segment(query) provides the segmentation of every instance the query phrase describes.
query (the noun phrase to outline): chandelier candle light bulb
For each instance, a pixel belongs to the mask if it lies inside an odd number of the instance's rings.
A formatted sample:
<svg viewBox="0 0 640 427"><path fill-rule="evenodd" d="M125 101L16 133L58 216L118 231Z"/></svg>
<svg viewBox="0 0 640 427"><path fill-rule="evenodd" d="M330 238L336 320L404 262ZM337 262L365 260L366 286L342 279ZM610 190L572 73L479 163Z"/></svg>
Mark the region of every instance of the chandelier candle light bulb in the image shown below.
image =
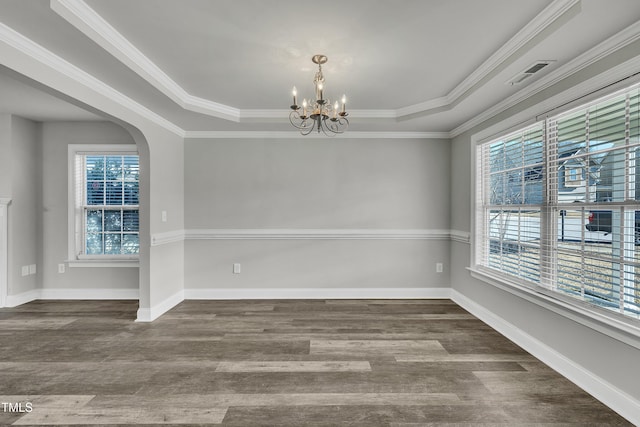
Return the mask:
<svg viewBox="0 0 640 427"><path fill-rule="evenodd" d="M315 101L303 98L302 109L297 105L297 90L294 85L292 92L293 98L293 103L289 117L291 124L299 130L302 135L307 135L316 130L319 134L321 131L328 136L334 136L338 134L343 133L348 129L349 123L347 118L348 114L346 110L346 95L342 97L342 109L338 101L331 103L330 99L325 99L324 94L324 78L322 70L322 65L326 63L328 59L325 55L318 55L312 56L312 62L318 65L318 70L315 75L313 82L315 91ZM308 116L307 107L311 108Z"/></svg>

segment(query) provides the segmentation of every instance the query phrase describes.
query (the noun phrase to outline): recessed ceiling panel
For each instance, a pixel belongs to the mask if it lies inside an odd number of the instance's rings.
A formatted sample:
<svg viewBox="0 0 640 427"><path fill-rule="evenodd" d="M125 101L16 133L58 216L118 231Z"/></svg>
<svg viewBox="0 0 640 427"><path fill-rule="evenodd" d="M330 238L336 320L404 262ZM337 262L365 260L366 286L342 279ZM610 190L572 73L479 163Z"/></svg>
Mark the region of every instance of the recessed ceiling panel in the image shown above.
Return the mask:
<svg viewBox="0 0 640 427"><path fill-rule="evenodd" d="M242 109L281 109L292 86L296 84L301 93L310 92L315 67L310 58L315 53L327 54L329 61L324 68L327 91L337 97L347 92L352 108L396 109L446 95L549 4L549 0L531 0L524 2L505 0L467 1L463 0L345 1L302 2L249 0L180 0L131 1L127 0L88 0L88 4L134 45L191 95Z"/></svg>

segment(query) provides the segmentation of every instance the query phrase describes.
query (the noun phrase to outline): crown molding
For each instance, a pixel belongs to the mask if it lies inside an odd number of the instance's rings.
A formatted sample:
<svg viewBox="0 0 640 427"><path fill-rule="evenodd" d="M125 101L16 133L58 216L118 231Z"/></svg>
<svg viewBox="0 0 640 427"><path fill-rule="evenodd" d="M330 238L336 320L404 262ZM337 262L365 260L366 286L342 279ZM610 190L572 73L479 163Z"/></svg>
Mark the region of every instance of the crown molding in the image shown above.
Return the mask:
<svg viewBox="0 0 640 427"><path fill-rule="evenodd" d="M240 111L240 120L245 121L249 119L279 119L281 120L288 117L291 111L290 109L244 109Z"/></svg>
<svg viewBox="0 0 640 427"><path fill-rule="evenodd" d="M580 4L582 0L555 0L532 20L528 23L514 36L472 73L447 96L450 103L453 103L470 91L474 86L514 55L522 48L549 27L557 20L568 12L575 6Z"/></svg>
<svg viewBox="0 0 640 427"><path fill-rule="evenodd" d="M475 87L512 57L522 48L549 27L556 21L575 6L580 4L581 0L555 0L524 27L514 36L468 76L457 86L445 96L402 108L397 111L398 119L416 114L424 114L433 110L451 109L456 104L470 95Z"/></svg>
<svg viewBox="0 0 640 427"><path fill-rule="evenodd" d="M240 111L240 121L249 121L253 119L276 119L281 120L289 115L291 111L290 109L244 109ZM397 119L397 115L396 110L350 110L350 115L357 117L360 119Z"/></svg>
<svg viewBox="0 0 640 427"><path fill-rule="evenodd" d="M237 122L240 120L240 111L236 108L190 95L104 19L82 0L50 0L51 9L124 64L176 103L185 109Z"/></svg>
<svg viewBox="0 0 640 427"><path fill-rule="evenodd" d="M182 105L188 105L195 111L208 114L215 109L217 116L235 121L282 118L289 110L241 110L189 95L132 45L82 0L51 0L51 7L64 18L87 34L91 39L103 38L101 44L110 45L109 52L115 51L120 57L126 52L132 55L121 60L131 67L136 67L161 83L169 93L170 98ZM266 132L186 131L159 115L2 23L0 23L0 41L21 53L58 72L64 74L98 93L179 136L185 138L300 138L298 132ZM449 132L351 132L338 137L359 139L390 138L451 139L465 132L579 71L640 38L640 22L637 22L511 96ZM398 119L430 109L446 107L460 97L500 64L500 59L512 54L565 13L581 0L556 0L447 96L396 110L359 110L351 113L359 118ZM640 57L617 66L590 80L588 85L580 84L571 92L594 90L612 83L633 73L640 67ZM140 66L137 60L141 60L160 73L154 73ZM107 31L112 38L104 38L101 31ZM306 138L315 138L314 134Z"/></svg>
<svg viewBox="0 0 640 427"><path fill-rule="evenodd" d="M350 115L360 118L365 119L394 119L394 120L398 118L398 114L397 110L377 110L369 109L367 110L350 110Z"/></svg>
<svg viewBox="0 0 640 427"><path fill-rule="evenodd" d="M281 118L283 110L263 110L247 109L243 110L194 96L188 93L157 66L103 18L82 0L51 0L50 4L52 9L68 22L183 108L192 111L237 122L243 120ZM394 110L361 110L351 112L361 118L378 118L401 119L416 114L424 114L434 110L450 109L457 103L471 94L475 86L506 62L519 50L541 33L573 7L579 4L581 0L555 0L449 93L445 96Z"/></svg>
<svg viewBox="0 0 640 427"><path fill-rule="evenodd" d="M184 136L185 139L303 139L328 139L323 133L317 134L313 133L303 137L299 132L295 131L185 131ZM450 132L359 132L355 131L337 135L330 138L347 139L450 139Z"/></svg>
<svg viewBox="0 0 640 427"><path fill-rule="evenodd" d="M114 56L123 53L118 59L145 79L159 89L166 88L162 92L179 104L187 94L179 85L172 80L116 30L103 18L87 5L84 1L64 0L50 0L50 8L90 38L98 43L101 47Z"/></svg>
<svg viewBox="0 0 640 427"><path fill-rule="evenodd" d="M21 34L4 24L0 22L0 41L10 47L51 69L72 79L84 86L127 108L141 116L179 136L184 136L184 131L174 124L96 78Z"/></svg>
<svg viewBox="0 0 640 427"><path fill-rule="evenodd" d="M236 122L240 122L241 116L241 110L233 107L202 98L187 94L179 105L188 110Z"/></svg>
<svg viewBox="0 0 640 427"><path fill-rule="evenodd" d="M465 132L508 109L565 79L635 41L640 40L640 21L633 24L570 61L564 65L521 90L454 129L450 133L450 137L453 138ZM576 96L583 95L590 90L596 90L634 73L640 68L640 56L614 67L589 80L588 86L578 85L571 92L577 92Z"/></svg>
<svg viewBox="0 0 640 427"><path fill-rule="evenodd" d="M427 112L435 110L451 109L453 102L458 98L453 98L448 95L446 96L437 98L420 103L400 108L396 112L396 117L399 119L408 117L412 115L424 114Z"/></svg>

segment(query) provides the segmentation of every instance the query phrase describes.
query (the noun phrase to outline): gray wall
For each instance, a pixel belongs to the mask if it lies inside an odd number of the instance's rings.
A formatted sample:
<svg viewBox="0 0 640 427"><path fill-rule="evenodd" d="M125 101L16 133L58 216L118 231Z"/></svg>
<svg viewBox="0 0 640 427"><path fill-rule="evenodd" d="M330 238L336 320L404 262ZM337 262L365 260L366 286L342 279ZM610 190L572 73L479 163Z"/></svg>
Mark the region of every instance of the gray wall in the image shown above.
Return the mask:
<svg viewBox="0 0 640 427"><path fill-rule="evenodd" d="M11 120L11 115L7 114L0 114L0 197L5 198L9 198L11 195Z"/></svg>
<svg viewBox="0 0 640 427"><path fill-rule="evenodd" d="M134 142L130 134L121 127L109 122L50 122L42 124L42 258L41 278L43 289L51 290L62 289L138 289L138 268L107 268L87 267L67 268L64 274L58 273L58 264L66 262L68 255L68 144L133 144Z"/></svg>
<svg viewBox="0 0 640 427"><path fill-rule="evenodd" d="M169 232L180 232L184 225L183 217L184 208L182 192L184 188L183 157L184 148L180 131L171 124L153 120L138 109L116 97L112 97L99 86L94 88L63 70L40 62L34 57L25 56L23 51L17 46L2 45L3 65L25 76L94 110L100 112L127 129L134 136L141 158L141 248L139 273L140 307L144 314L149 314L162 295L177 295L183 288L183 263L184 255L182 242L158 246L150 246L150 239L153 234ZM172 211L166 223L160 222L160 211L168 207ZM159 304L157 313L171 307L167 304ZM175 267L168 278L164 273L172 266L172 260Z"/></svg>
<svg viewBox="0 0 640 427"><path fill-rule="evenodd" d="M14 116L11 116L11 149L9 158L11 159L11 203L8 210L8 295L16 295L36 289L38 285L38 273L22 276L22 267L35 264L40 267L38 260L39 234L38 217L40 193L40 182L41 172L39 166L40 160L39 146L40 124Z"/></svg>
<svg viewBox="0 0 640 427"><path fill-rule="evenodd" d="M451 280L452 288L486 309L493 314L521 330L584 369L634 398L640 401L640 383L632 372L640 357L640 339L635 347L614 339L565 317L559 315L482 281L471 278L467 269L470 263L470 245L458 242L451 242ZM470 232L471 214L471 197L473 193L471 178L471 139L472 135L517 115L527 109L536 110L536 106L540 105L553 96L609 69L615 65L635 56L640 52L640 44L636 42L569 78L564 80L492 119L457 137L452 141L451 172L452 195L451 200L451 228L458 230ZM542 110L522 118L531 119Z"/></svg>
<svg viewBox="0 0 640 427"><path fill-rule="evenodd" d="M392 139L335 139L239 140L186 140L185 169L185 228L320 228L445 229L449 228L449 196L448 185L444 177L448 177L449 145L447 141L438 140Z"/></svg>
<svg viewBox="0 0 640 427"><path fill-rule="evenodd" d="M148 143L149 151L149 170L147 174L141 169L142 178L148 177L150 183L141 183L141 193L147 188L149 200L149 211L145 212L141 209L141 220L148 218L151 235L180 232L184 230L184 185L185 180L184 145L183 138L154 126L144 130L144 137ZM149 247L148 282L145 278L146 272L141 270L140 307L145 308L163 307L167 309L181 301L181 296L184 289L184 244L181 240ZM167 211L166 221L162 220L162 211ZM145 261L145 253L141 251L141 263ZM143 244L147 236L143 236L140 243ZM147 165L143 161L141 168ZM145 230L141 226L141 234ZM139 142L139 147L145 145ZM145 193L141 197L148 197Z"/></svg>
<svg viewBox="0 0 640 427"><path fill-rule="evenodd" d="M448 141L407 139L299 139L279 140L200 140L186 140L185 145L185 229L190 230L223 229L258 229L299 230L309 229L404 230L408 229L449 230L449 172L450 150ZM448 287L449 241L445 240L189 240L185 241L185 289L199 289L237 287L311 288L354 287ZM232 275L233 262L242 264L242 274ZM443 273L435 273L435 262L441 262L446 266Z"/></svg>

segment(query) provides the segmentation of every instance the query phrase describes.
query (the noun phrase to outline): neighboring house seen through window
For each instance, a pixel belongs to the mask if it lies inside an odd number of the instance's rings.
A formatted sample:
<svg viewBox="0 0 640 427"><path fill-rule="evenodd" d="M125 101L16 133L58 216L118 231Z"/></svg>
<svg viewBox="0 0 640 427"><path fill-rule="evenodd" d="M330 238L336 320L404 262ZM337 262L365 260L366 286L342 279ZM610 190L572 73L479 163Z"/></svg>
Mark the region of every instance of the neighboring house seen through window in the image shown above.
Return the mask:
<svg viewBox="0 0 640 427"><path fill-rule="evenodd" d="M568 302L579 300L599 309L612 310L631 318L640 318L640 165L636 157L640 148L640 90L636 86L619 93L561 114L548 117L530 126L480 144L476 150L477 176L475 263L478 270L485 270L509 283L551 291L550 295Z"/></svg>

